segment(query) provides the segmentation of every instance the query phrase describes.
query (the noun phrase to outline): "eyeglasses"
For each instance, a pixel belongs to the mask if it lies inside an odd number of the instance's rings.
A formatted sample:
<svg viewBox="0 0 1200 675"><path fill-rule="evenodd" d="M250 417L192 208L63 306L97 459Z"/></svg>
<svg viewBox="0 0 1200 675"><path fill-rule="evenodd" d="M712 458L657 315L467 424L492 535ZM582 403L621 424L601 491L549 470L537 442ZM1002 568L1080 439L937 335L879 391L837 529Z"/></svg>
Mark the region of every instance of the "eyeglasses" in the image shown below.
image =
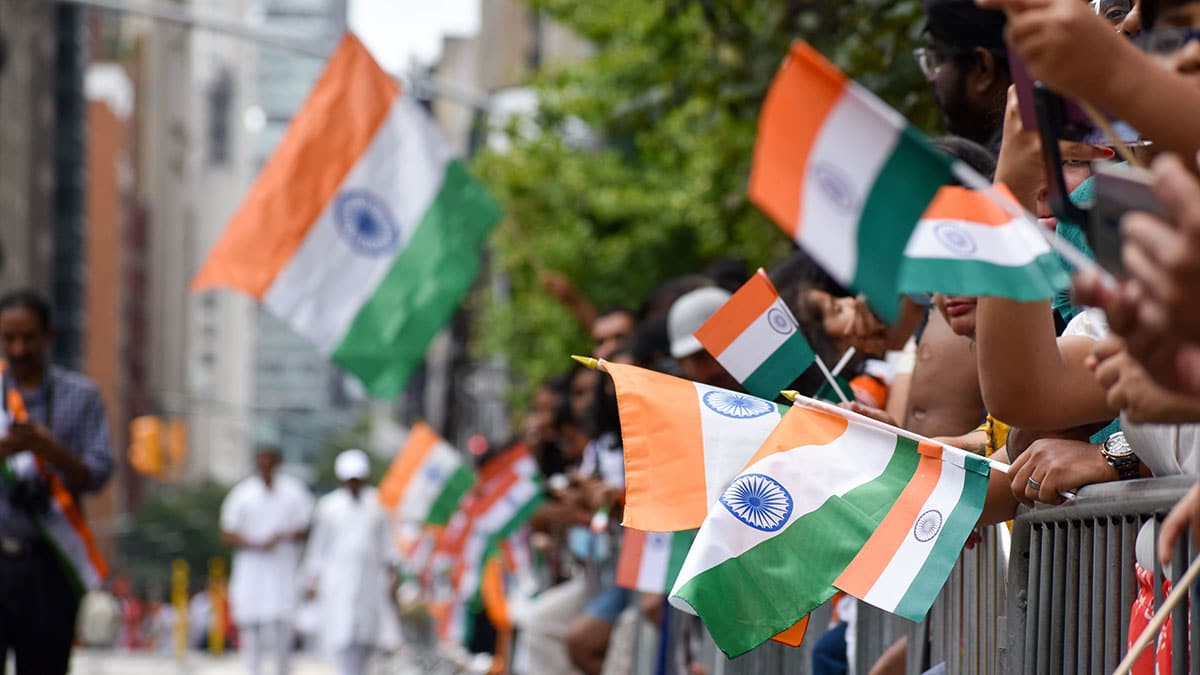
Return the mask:
<svg viewBox="0 0 1200 675"><path fill-rule="evenodd" d="M923 75L927 80L931 80L937 75L940 68L945 62L945 55L936 48L928 47L922 47L913 50L913 55Z"/></svg>
<svg viewBox="0 0 1200 675"><path fill-rule="evenodd" d="M1127 16L1132 10L1133 2L1130 0L1100 0L1097 6L1097 14L1109 21L1114 26L1122 23Z"/></svg>
<svg viewBox="0 0 1200 675"><path fill-rule="evenodd" d="M1151 54L1168 54L1181 49L1193 40L1200 40L1200 30L1189 28L1162 27L1142 32L1134 38L1135 43L1144 51Z"/></svg>

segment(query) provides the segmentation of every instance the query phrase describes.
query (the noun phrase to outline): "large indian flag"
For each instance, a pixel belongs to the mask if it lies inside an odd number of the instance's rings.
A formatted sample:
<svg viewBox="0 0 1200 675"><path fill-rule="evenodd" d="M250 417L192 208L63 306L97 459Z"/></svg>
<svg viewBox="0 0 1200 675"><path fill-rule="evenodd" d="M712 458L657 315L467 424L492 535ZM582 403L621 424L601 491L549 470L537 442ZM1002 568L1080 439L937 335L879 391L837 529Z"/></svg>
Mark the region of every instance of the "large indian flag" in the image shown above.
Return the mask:
<svg viewBox="0 0 1200 675"><path fill-rule="evenodd" d="M895 318L898 296L896 281L903 250L915 225L939 187L951 182L950 159L933 148L903 117L864 88L851 81L807 43L796 41L768 92L760 116L748 194L757 205L840 282L865 293L873 308L888 322Z"/></svg>
<svg viewBox="0 0 1200 675"><path fill-rule="evenodd" d="M880 599L881 606L893 602L889 592L903 597L890 606L913 608L937 594L983 506L989 468L987 460L929 442L921 442L826 411L794 406L751 463L725 490L700 529L671 594L674 606L700 615L719 647L731 657L751 650L831 598L837 581L849 581L846 591Z"/></svg>
<svg viewBox="0 0 1200 675"><path fill-rule="evenodd" d="M357 376L374 396L389 398L400 392L433 336L445 325L478 273L482 243L501 215L493 199L468 173L424 111L377 64L354 35L346 35L278 147L193 281L193 291L225 285L248 293L343 368Z"/></svg>
<svg viewBox="0 0 1200 675"><path fill-rule="evenodd" d="M695 337L718 362L753 395L773 400L814 362L815 354L799 329L799 324L764 271L760 268L744 285L695 332Z"/></svg>
<svg viewBox="0 0 1200 675"><path fill-rule="evenodd" d="M626 495L623 524L627 528L656 532L670 532L699 528L710 506L746 465L779 422L786 407L767 400L682 379L630 365L602 362L602 368L612 376L617 395L625 461Z"/></svg>
<svg viewBox="0 0 1200 675"><path fill-rule="evenodd" d="M404 448L397 454L379 486L379 498L381 503L402 522L445 525L459 506L463 498L476 482L475 472L463 454L447 443L427 424L420 422L412 426Z"/></svg>
<svg viewBox="0 0 1200 675"><path fill-rule="evenodd" d="M1022 301L1033 301L1051 298L1057 290L1068 287L1069 279L1063 267L1052 254L1050 247L1032 223L1015 219L985 194L957 186L945 186L940 189L913 232L905 249L899 284L901 292L940 292L954 295L999 296ZM1015 201L1005 186L997 184L996 189Z"/></svg>

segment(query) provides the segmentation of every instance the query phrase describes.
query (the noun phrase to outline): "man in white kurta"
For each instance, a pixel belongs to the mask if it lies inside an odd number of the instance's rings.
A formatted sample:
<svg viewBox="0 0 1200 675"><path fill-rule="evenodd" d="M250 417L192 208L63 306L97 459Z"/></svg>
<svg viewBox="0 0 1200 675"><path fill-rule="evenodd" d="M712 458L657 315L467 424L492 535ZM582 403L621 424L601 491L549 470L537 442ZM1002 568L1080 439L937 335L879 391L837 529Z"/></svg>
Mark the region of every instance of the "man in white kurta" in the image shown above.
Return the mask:
<svg viewBox="0 0 1200 675"><path fill-rule="evenodd" d="M388 612L392 562L389 518L378 500L377 490L363 483L369 476L369 461L364 451L351 449L340 453L335 462L335 472L342 486L318 501L303 568L311 592L315 592L320 619L320 642L335 662L339 675L362 675L372 651L380 644L383 629L393 617Z"/></svg>
<svg viewBox="0 0 1200 675"><path fill-rule="evenodd" d="M222 505L220 520L223 536L235 549L229 588L230 608L239 633L241 651L245 654L251 675L259 675L263 652L272 653L276 665L275 674L288 674L292 639L292 617L301 588L299 574L302 541L308 530L313 508L312 496L305 485L298 479L276 471L280 458L278 449L267 447L259 450L256 457L256 473L235 486Z"/></svg>

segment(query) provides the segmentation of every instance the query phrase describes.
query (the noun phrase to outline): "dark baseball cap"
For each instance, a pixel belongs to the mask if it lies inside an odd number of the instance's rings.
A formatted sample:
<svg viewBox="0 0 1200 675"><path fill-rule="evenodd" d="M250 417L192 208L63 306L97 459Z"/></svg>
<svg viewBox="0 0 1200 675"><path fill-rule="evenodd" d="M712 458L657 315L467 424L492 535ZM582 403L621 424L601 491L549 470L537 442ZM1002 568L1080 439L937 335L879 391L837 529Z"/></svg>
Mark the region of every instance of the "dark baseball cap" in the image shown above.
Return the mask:
<svg viewBox="0 0 1200 675"><path fill-rule="evenodd" d="M981 9L971 0L922 0L927 19L925 31L948 46L966 49L980 47L1006 55L1007 49L1003 34L1007 16L1002 11Z"/></svg>

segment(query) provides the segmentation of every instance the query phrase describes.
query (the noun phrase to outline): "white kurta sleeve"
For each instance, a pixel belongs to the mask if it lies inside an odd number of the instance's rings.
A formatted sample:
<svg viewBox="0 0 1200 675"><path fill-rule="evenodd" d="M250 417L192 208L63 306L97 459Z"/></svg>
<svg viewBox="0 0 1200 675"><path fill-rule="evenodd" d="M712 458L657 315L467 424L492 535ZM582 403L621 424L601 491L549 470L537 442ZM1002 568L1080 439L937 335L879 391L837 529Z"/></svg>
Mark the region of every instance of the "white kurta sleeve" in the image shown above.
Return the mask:
<svg viewBox="0 0 1200 675"><path fill-rule="evenodd" d="M220 530L227 532L241 534L243 521L244 491L240 485L234 487L223 502L220 511Z"/></svg>

